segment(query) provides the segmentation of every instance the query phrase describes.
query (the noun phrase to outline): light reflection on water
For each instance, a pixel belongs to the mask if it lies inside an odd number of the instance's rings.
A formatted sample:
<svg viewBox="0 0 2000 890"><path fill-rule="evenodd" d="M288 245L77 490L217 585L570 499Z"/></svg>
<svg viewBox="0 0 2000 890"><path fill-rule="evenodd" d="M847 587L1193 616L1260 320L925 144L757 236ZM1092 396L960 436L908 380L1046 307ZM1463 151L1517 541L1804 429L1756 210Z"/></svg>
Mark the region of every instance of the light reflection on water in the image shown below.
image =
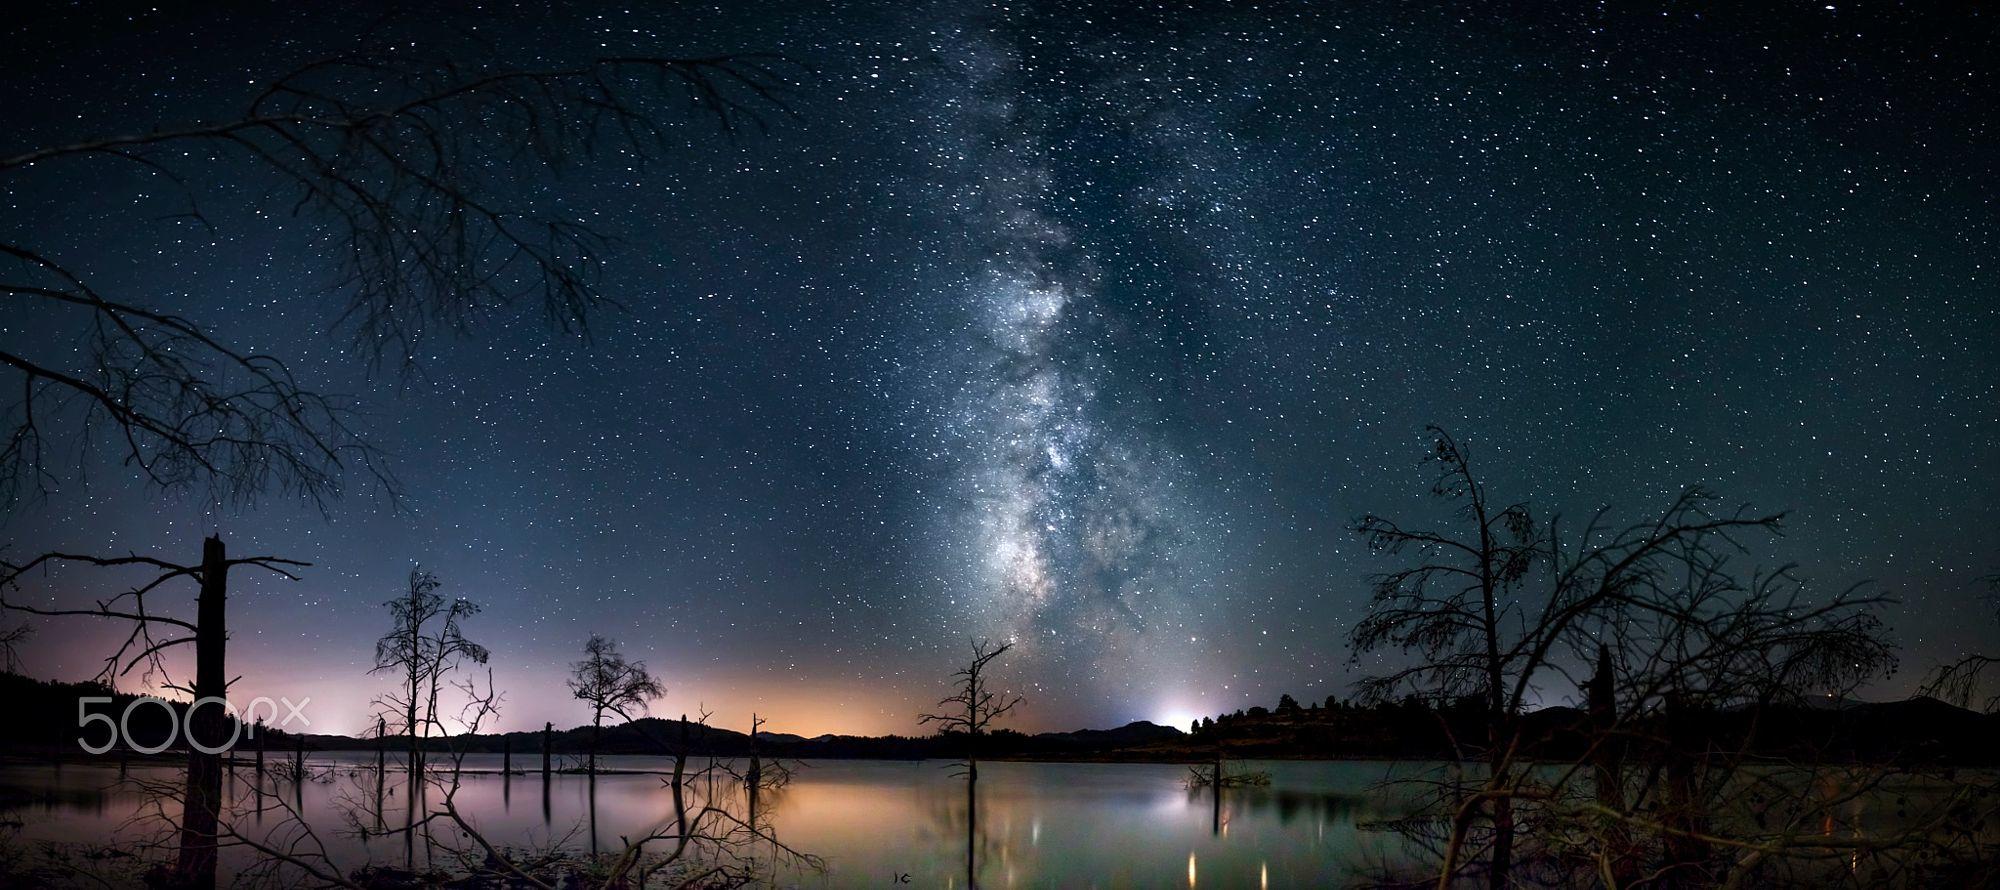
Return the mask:
<svg viewBox="0 0 2000 890"><path fill-rule="evenodd" d="M1401 860L1395 837L1358 826L1405 812L1393 794L1377 785L1424 767L1365 762L1280 762L1239 764L1272 773L1272 785L1215 792L1183 788L1184 766L1165 764L982 763L974 814L963 782L941 761L816 761L796 772L790 786L759 794L759 815L788 846L825 857L825 875L780 872L779 884L805 886L894 886L965 887L968 845L972 846L979 886L1212 887L1324 886L1342 883ZM468 756L457 801L490 839L522 848L555 844L612 849L672 818L672 796L655 772L616 772L597 778L557 773L545 787L539 772L502 776L498 756ZM0 768L0 819L19 822L22 841L134 840L158 827L138 818L143 795L111 765L16 764ZM321 769L321 780L283 786L286 799L296 799L341 869L404 861L401 840L356 838L343 831L345 813L374 794L373 754L316 754L308 764ZM666 771L671 762L650 757L606 757L606 770ZM244 833L280 828L282 813L249 811L234 817ZM392 822L403 815L401 774L392 768L385 811ZM131 776L159 781L176 775L170 766L133 766ZM255 774L240 766L232 779L241 795Z"/></svg>

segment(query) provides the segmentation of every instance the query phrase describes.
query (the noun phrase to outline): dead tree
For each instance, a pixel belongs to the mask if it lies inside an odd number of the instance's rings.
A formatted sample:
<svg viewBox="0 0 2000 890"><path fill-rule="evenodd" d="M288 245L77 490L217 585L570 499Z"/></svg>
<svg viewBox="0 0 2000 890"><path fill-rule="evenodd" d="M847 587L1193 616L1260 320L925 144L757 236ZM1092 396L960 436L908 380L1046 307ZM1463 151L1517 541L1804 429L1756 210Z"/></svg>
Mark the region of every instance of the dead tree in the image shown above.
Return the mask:
<svg viewBox="0 0 2000 890"><path fill-rule="evenodd" d="M585 659L572 663L572 675L567 684L575 698L588 704L592 711L592 736L587 771L594 776L597 771L597 757L603 719L606 714L615 714L630 723L634 711L643 714L647 704L664 693L662 686L648 671L643 662L628 660L618 651L617 643L594 633L585 644Z"/></svg>
<svg viewBox="0 0 2000 890"><path fill-rule="evenodd" d="M1509 734L1515 710L1506 693L1511 674L1519 669L1502 654L1512 642L1515 607L1511 596L1541 555L1538 526L1526 505L1492 503L1464 448L1440 428L1431 427L1435 440L1430 459L1440 466L1431 494L1456 504L1458 515L1468 526L1463 536L1404 527L1377 514L1363 517L1355 528L1376 552L1416 551L1422 563L1377 577L1367 616L1350 633L1355 657L1385 646L1416 652L1422 666L1362 681L1365 694L1386 699L1407 685L1445 701L1476 694L1483 702L1484 747L1489 787L1504 788L1510 780L1505 769ZM1507 886L1513 836L1512 799L1500 794L1486 799L1493 835L1489 874L1494 888ZM1461 827L1476 810L1468 800L1458 820Z"/></svg>
<svg viewBox="0 0 2000 890"><path fill-rule="evenodd" d="M329 320L344 327L365 362L411 368L431 334L465 329L496 310L530 304L561 330L584 330L592 310L607 303L599 289L604 244L586 225L520 212L481 179L488 169L557 171L612 152L647 162L686 150L683 122L712 121L726 132L787 110L779 60L759 56L597 58L530 68L465 63L490 51L433 33L403 34L395 27L371 30L352 50L309 62L256 88L237 113L140 132L85 136L0 157L0 177L16 184L97 164L129 165L170 183L186 210L172 217L209 226L208 202L238 200L235 185L247 179L276 183L266 200L322 229L332 286L300 293L313 300L330 288L339 301ZM379 454L355 433L345 399L317 392L279 358L240 348L211 326L102 289L57 246L0 240L0 289L12 316L46 318L87 345L69 350L70 335L0 347L0 373L11 400L0 406L0 504L59 486L73 463L60 454L101 442L161 490L192 489L221 501L244 502L273 491L321 504L341 493L345 473L358 469L392 497L397 488Z"/></svg>
<svg viewBox="0 0 2000 890"><path fill-rule="evenodd" d="M1892 660L1874 609L1885 600L1853 589L1822 602L1803 595L1785 572L1761 575L1744 585L1729 568L1729 557L1744 551L1743 536L1777 534L1783 515L1712 511L1715 498L1698 489L1687 490L1656 518L1620 528L1606 524L1601 510L1571 539L1557 517L1538 524L1526 504L1499 506L1489 499L1462 446L1436 429L1432 459L1443 466L1432 493L1453 503L1467 530L1459 535L1409 528L1379 516L1364 517L1356 528L1379 553L1416 552L1419 564L1378 576L1368 613L1350 635L1355 657L1387 647L1414 656L1410 666L1364 679L1362 690L1379 701L1407 692L1446 702L1474 694L1482 701L1483 743L1472 750L1488 767L1481 782L1444 788L1449 828L1438 879L1440 888L1457 879L1480 812L1488 813L1488 882L1507 885L1516 858L1516 802L1545 800L1554 792L1516 767L1527 755L1518 717L1545 683L1578 690L1603 641L1610 640L1610 659L1624 665L1611 716L1591 732L1593 745L1616 746L1640 714L1664 716L1670 694L1705 702L1754 690L1771 698L1880 673ZM1611 750L1593 750L1587 760L1614 773L1603 778L1607 798L1616 772ZM1665 831L1687 842L1698 825L1687 823ZM1688 742L1655 748L1656 753L1678 753Z"/></svg>
<svg viewBox="0 0 2000 890"><path fill-rule="evenodd" d="M1964 707L1977 709L1989 713L2000 713L2000 691L1990 687L1991 674L2000 663L2000 655L1972 653L1934 669L1925 680L1920 692ZM2000 613L2000 574L1983 577L1982 582L1987 588L1987 605Z"/></svg>
<svg viewBox="0 0 2000 890"><path fill-rule="evenodd" d="M1022 701L1019 696L992 692L987 685L989 665L1012 648L1011 643L995 647L988 641L974 642L972 659L954 674L957 692L938 701L939 712L919 715L921 725L935 725L942 735L961 734L966 737L967 752L962 768L970 781L977 778L977 744L994 723Z"/></svg>
<svg viewBox="0 0 2000 890"><path fill-rule="evenodd" d="M296 581L291 570L308 564L274 557L229 559L220 537L208 537L199 564L185 565L137 555L110 558L58 553L45 554L20 565L0 562L0 611L43 617L88 617L128 623L131 628L120 647L107 658L98 678L109 685L142 665L166 687L188 693L195 703L187 713L188 767L180 797L179 847L173 879L182 886L207 887L215 884L217 861L217 823L222 793L222 758L234 734L233 715L226 701L229 682L226 670L226 604L229 568L253 565ZM18 599L23 578L32 571L46 571L67 565L144 570L153 578L86 608L42 607ZM190 579L200 585L192 620L154 612L147 597L177 579ZM182 644L194 646L195 675L191 684L174 681L161 655Z"/></svg>
<svg viewBox="0 0 2000 890"><path fill-rule="evenodd" d="M476 602L463 598L448 599L437 592L441 583L435 575L418 568L411 569L405 595L383 603L392 616L391 627L376 643L373 672L395 676L399 688L378 700L378 704L403 718L403 728L408 738L407 765L412 793L420 786L423 770L422 742L432 731L445 729L437 719L440 694L449 686L451 674L467 662L485 664L490 656L486 648L465 638L462 624L480 610Z"/></svg>
<svg viewBox="0 0 2000 890"><path fill-rule="evenodd" d="M34 628L31 624L25 623L0 631L0 667L9 672L16 673L20 672L20 664L18 658L18 647L33 635Z"/></svg>
<svg viewBox="0 0 2000 890"><path fill-rule="evenodd" d="M967 831L967 886L976 886L976 827L977 819L976 786L978 775L977 757L980 740L997 720L1009 712L1023 700L1019 696L993 692L987 686L987 667L1012 648L1012 643L994 646L988 641L974 642L972 659L954 674L957 692L938 701L939 712L920 714L920 725L936 725L941 735L962 734L966 744L965 759L958 765L966 781L968 810Z"/></svg>

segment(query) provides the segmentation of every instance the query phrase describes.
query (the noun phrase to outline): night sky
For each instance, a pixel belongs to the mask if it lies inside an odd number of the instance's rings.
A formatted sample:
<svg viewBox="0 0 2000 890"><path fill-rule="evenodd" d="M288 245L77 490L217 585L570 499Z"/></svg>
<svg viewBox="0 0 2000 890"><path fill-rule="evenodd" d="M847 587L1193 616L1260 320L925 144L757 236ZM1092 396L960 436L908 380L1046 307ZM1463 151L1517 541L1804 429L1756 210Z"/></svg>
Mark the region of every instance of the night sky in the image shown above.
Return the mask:
<svg viewBox="0 0 2000 890"><path fill-rule="evenodd" d="M1017 641L999 676L1028 698L1011 725L1044 730L1162 721L1351 691L1345 638L1384 560L1346 529L1361 512L1433 518L1423 425L1437 422L1472 445L1498 496L1560 512L1642 518L1690 483L1790 516L1788 536L1743 564L1792 563L1821 590L1872 578L1903 601L1890 611L1905 668L1871 695L1902 696L1935 661L2000 645L1978 578L2000 569L2000 45L1993 16L1967 9L1840 2L1424 12L1401 4L882 4L806 12L771 4L627 10L467 7L436 17L492 41L491 64L546 65L598 56L776 52L802 65L789 116L731 136L689 121L685 147L644 165L610 152L562 175L494 165L485 186L509 206L584 220L611 238L604 291L626 308L594 314L589 340L555 331L532 305L424 344L421 375L369 371L348 352L314 219L255 171L186 161L214 231L177 217L186 202L159 173L105 159L16 172L0 182L0 232L87 272L100 290L194 318L235 345L283 356L314 388L351 394L406 492L399 512L359 478L324 512L274 496L238 509L146 489L107 447L47 499L17 505L0 533L13 553L138 550L194 559L200 536L315 563L298 584L239 575L231 607L233 697L310 695L314 730L358 731L386 681L365 675L389 600L418 561L485 608L467 634L491 647L509 729L587 722L560 679L590 633L611 635L664 678L660 715L708 707L738 730L756 709L780 732L910 732L974 637ZM232 115L270 78L347 42L379 8L213 12L166 5L125 15L52 8L5 26L3 152ZM96 671L116 629L46 624L22 655L27 673L81 680ZM58 313L6 311L0 342L62 353L81 337ZM81 574L45 580L39 595L83 596L94 583Z"/></svg>

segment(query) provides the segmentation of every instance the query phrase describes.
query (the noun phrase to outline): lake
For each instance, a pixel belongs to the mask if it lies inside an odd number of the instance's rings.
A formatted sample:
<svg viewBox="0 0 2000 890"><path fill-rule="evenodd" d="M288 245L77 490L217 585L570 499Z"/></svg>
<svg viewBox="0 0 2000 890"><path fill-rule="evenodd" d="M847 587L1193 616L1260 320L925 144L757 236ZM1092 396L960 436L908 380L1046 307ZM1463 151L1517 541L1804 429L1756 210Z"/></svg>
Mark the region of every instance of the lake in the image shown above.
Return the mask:
<svg viewBox="0 0 2000 890"><path fill-rule="evenodd" d="M1286 887L1339 885L1405 861L1397 837L1364 826L1409 812L1401 791L1382 788L1382 782L1436 766L1371 762L1231 762L1231 771L1268 770L1269 787L1188 790L1181 765L989 762L980 764L976 820L970 820L965 784L945 761L815 761L796 768L788 785L759 793L759 817L779 842L825 859L824 873L785 866L771 875L774 885L808 887L966 887L969 826L978 887ZM609 850L673 817L673 801L659 771L671 771L671 761L651 757L607 756L594 787L587 776L557 772L545 786L536 761L514 760L527 774L502 775L498 755L467 756L456 802L492 841L524 849L554 844ZM13 764L0 767L0 817L10 824L15 847L93 841L133 845L159 833L159 820L147 816L146 782L176 781L178 768L134 764L123 779L117 764ZM348 872L366 863L404 864L401 840L357 837L343 828L374 794L373 754L316 752L308 762L314 777L302 785L267 774L264 785L298 806L336 866ZM255 773L245 765L235 769L227 797L242 803L229 819L246 835L295 833L283 809L268 804L261 815L250 803ZM243 869L248 852L225 850L224 870ZM391 764L388 796L397 799L403 774ZM391 819L402 818L402 803L386 803Z"/></svg>

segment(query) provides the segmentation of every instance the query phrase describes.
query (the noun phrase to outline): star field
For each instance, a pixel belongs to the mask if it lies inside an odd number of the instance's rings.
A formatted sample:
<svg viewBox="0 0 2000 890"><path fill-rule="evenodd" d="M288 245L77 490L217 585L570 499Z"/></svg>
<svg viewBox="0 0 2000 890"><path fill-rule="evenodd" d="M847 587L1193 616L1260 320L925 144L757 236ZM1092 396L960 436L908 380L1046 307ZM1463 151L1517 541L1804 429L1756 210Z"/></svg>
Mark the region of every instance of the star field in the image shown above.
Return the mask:
<svg viewBox="0 0 2000 890"><path fill-rule="evenodd" d="M448 17L522 66L601 55L772 51L803 64L787 115L732 135L689 122L685 147L660 160L607 151L559 179L484 160L483 187L511 206L583 220L609 237L605 289L616 301L581 339L552 330L538 311L499 311L422 345L421 374L367 373L324 293L323 220L293 215L272 184L187 156L213 228L175 218L185 199L158 171L98 162L0 182L0 227L93 274L100 289L196 319L240 346L279 354L316 388L349 394L406 490L401 512L360 483L326 514L273 499L240 511L149 493L112 461L8 520L9 549L192 550L201 534L315 563L299 584L249 580L233 605L232 668L252 694L312 695L329 731L357 729L376 685L364 672L389 599L414 561L487 607L467 633L491 648L511 727L583 721L559 675L592 631L617 638L669 686L657 714L713 707L724 724L767 713L777 731L909 732L970 637L1017 640L1003 674L1028 697L1019 725L1052 729L1173 718L1348 691L1344 635L1383 564L1345 528L1361 512L1431 516L1421 430L1436 422L1472 444L1495 489L1549 511L1644 516L1689 483L1790 515L1788 537L1755 555L1832 588L1872 578L1902 600L1891 614L1907 668L1878 694L1899 696L1932 662L2000 644L1975 580L2000 568L2000 325L1996 25L1981 11L1872 3L1425 11L1398 4L844 4L818 11L755 3L667 10L474 5ZM351 35L364 9L161 12L134 6L125 18L56 10L9 27L7 151L230 114L265 80ZM23 652L30 674L89 676L103 632L49 626ZM0 340L70 343L59 318L5 315Z"/></svg>

